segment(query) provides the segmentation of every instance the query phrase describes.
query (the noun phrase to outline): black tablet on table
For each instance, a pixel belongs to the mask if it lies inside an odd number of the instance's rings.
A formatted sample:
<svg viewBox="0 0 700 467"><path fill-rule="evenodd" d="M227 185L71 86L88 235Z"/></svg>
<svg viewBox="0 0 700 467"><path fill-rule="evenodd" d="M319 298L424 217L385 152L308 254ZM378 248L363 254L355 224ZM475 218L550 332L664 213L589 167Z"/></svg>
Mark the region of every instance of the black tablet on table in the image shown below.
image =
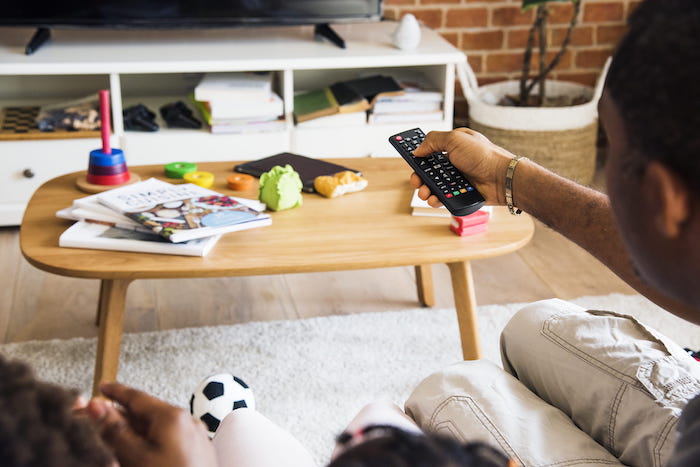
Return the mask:
<svg viewBox="0 0 700 467"><path fill-rule="evenodd" d="M351 171L361 176L359 171L347 167L317 159L291 153L285 152L257 160L243 163L234 166L234 171L251 175L258 177L278 165L283 167L288 164L299 174L303 184L303 191L308 192L315 192L314 185L314 179L319 176L328 175L332 175L344 171Z"/></svg>

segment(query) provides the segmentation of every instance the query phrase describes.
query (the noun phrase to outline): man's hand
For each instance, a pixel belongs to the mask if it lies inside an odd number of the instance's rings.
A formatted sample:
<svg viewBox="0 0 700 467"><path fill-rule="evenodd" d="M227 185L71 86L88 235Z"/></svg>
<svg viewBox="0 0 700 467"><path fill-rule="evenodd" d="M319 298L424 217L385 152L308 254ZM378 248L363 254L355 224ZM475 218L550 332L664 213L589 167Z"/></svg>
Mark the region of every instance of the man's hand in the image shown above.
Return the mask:
<svg viewBox="0 0 700 467"><path fill-rule="evenodd" d="M427 134L425 139L413 153L418 157L427 156L432 153L440 151L447 151L448 158L455 167L462 172L484 197L487 203L492 205L505 204L505 175L509 161L514 157L510 152L490 142L486 137L475 131L465 128L461 128L447 132L434 131ZM410 180L413 187L419 189L418 194L421 199L426 200L432 207L439 207L441 203L436 196L430 194L429 188L423 184L417 174L413 173Z"/></svg>
<svg viewBox="0 0 700 467"><path fill-rule="evenodd" d="M177 467L182 466L215 467L217 463L215 451L207 436L204 426L183 409L171 405L145 393L118 383L104 383L100 388L103 394L119 404L119 409L104 399L94 399L89 402L86 409L91 418L98 428L104 441L112 448L121 466Z"/></svg>

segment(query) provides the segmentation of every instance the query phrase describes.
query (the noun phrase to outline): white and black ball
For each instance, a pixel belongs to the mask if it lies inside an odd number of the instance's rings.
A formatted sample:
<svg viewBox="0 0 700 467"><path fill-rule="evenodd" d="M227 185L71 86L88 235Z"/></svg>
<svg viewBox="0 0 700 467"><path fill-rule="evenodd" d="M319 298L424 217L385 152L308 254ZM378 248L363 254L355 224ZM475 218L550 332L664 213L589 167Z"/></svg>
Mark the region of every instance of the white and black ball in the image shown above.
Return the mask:
<svg viewBox="0 0 700 467"><path fill-rule="evenodd" d="M222 421L233 410L244 407L254 409L256 405L252 391L243 380L229 373L210 375L198 385L190 399L190 411L193 416L206 424L210 437L212 437Z"/></svg>

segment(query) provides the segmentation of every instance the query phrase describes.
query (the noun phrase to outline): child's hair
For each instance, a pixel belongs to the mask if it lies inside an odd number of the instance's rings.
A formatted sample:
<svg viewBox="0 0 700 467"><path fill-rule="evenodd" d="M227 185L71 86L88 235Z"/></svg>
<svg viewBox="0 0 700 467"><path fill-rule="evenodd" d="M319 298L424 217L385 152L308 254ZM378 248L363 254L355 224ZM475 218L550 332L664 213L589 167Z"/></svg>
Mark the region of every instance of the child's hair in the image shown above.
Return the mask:
<svg viewBox="0 0 700 467"><path fill-rule="evenodd" d="M331 462L328 467L464 467L468 466L481 467L505 467L511 465L508 458L498 450L481 442L461 443L449 437L432 433L427 434L413 433L390 425L370 425L363 430L364 433L375 431L380 433L348 449ZM349 435L342 434L338 439L339 443L347 442Z"/></svg>
<svg viewBox="0 0 700 467"><path fill-rule="evenodd" d="M86 417L78 417L72 412L78 391L71 391L54 384L38 381L28 366L18 361L9 361L0 355L0 465L17 467L26 466L54 466L58 467L87 466L106 466L112 463L112 457L99 438L97 432Z"/></svg>

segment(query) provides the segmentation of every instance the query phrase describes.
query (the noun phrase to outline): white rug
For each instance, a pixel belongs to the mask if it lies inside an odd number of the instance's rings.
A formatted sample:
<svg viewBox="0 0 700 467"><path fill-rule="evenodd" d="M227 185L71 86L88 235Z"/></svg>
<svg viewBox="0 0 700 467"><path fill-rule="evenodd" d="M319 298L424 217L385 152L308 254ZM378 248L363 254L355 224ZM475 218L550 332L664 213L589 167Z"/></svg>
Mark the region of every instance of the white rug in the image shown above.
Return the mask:
<svg viewBox="0 0 700 467"><path fill-rule="evenodd" d="M314 454L320 463L324 463L332 448L334 437L364 404L379 399L389 399L401 405L419 381L432 372L462 358L454 309L414 309L401 311L325 317L293 321L259 322L228 326L206 327L124 335L119 379L178 405L186 406L190 392L202 378L212 373L230 372L244 379L255 392L258 410L296 435ZM88 394L91 389L96 339L79 339L40 341L1 345L0 350L6 356L20 358L31 363L41 378L79 388ZM613 310L633 315L672 338L684 347L700 349L700 328L674 317L639 296L612 295L597 297L584 297L572 301L589 308ZM480 329L486 357L500 364L498 337L503 326L523 304L483 306L479 308Z"/></svg>

